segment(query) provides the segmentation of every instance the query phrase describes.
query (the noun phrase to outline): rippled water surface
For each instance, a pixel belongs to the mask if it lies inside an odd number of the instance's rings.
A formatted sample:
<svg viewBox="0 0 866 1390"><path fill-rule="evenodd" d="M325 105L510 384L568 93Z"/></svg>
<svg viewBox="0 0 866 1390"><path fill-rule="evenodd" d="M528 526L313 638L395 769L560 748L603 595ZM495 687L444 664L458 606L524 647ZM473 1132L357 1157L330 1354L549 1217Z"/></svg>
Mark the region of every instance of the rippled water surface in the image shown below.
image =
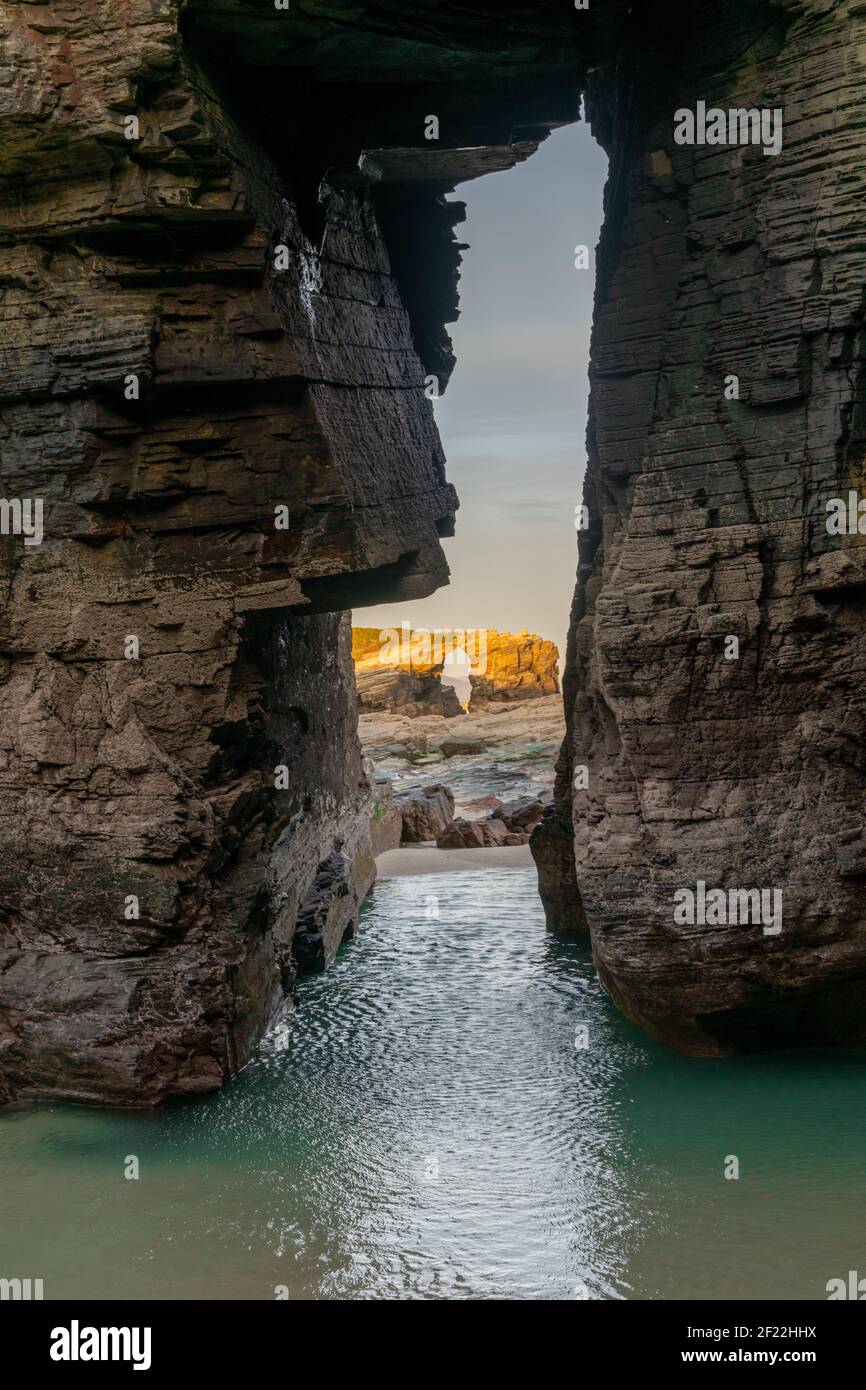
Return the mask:
<svg viewBox="0 0 866 1390"><path fill-rule="evenodd" d="M16 1111L0 1119L0 1277L43 1277L46 1297L273 1298L279 1285L292 1297L589 1298L824 1298L827 1279L866 1268L866 1124L863 1113L864 1058L842 1054L793 1054L711 1062L676 1058L622 1021L595 981L588 950L546 936L531 869L381 881L364 912L361 930L330 972L302 982L300 1006L264 1055L221 1095L154 1114L133 1115L58 1106ZM740 1181L724 1180L726 1156L739 1157ZM140 1159L139 1181L122 1176L129 1154ZM574 1046L580 1026L588 1027L588 1046Z"/></svg>

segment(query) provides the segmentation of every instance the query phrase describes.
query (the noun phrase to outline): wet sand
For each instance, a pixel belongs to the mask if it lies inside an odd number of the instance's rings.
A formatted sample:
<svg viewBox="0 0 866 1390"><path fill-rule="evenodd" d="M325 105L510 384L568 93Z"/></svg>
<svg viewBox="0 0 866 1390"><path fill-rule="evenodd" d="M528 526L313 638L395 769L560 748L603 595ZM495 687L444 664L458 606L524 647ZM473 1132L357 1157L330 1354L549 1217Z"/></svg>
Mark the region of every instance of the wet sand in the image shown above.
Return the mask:
<svg viewBox="0 0 866 1390"><path fill-rule="evenodd" d="M432 846L410 846L386 851L376 859L379 879L441 872L452 872L470 869L477 870L532 867L534 863L529 844L512 846L499 846L460 850L442 850Z"/></svg>

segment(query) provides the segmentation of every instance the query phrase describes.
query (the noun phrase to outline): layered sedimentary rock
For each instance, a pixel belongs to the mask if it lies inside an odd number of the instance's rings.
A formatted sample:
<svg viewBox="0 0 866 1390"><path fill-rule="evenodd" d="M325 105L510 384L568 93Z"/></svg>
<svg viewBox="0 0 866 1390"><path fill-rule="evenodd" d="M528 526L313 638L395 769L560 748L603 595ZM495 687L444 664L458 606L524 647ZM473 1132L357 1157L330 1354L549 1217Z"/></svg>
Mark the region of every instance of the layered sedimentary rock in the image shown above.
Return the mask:
<svg viewBox="0 0 866 1390"><path fill-rule="evenodd" d="M435 0L277 7L251 0L6 0L0 92L0 464L4 502L44 503L44 537L32 546L4 508L0 633L0 1096L60 1096L139 1105L216 1086L241 1066L290 994L297 964L328 961L372 878L369 783L359 758L346 608L425 596L448 577L440 546L455 511L429 402L454 365L445 325L456 316L460 207L444 196L457 182L526 159L552 126L575 118L581 90L611 162L594 334L588 513L564 686L570 723L555 810L538 833L543 895L554 922L589 923L602 979L628 1014L668 1042L695 1051L863 1039L864 555L860 538L827 536L825 500L863 486L864 424L862 231L866 10L863 0L744 0L735 6L602 4L582 13L560 3L444 5ZM674 110L703 100L784 110L783 153L674 144ZM782 933L675 924L672 896L697 882L784 891Z"/></svg>
<svg viewBox="0 0 866 1390"><path fill-rule="evenodd" d="M243 1065L291 992L297 963L323 963L333 955L374 875L368 831L369 789L358 752L348 619L336 611L357 598L424 595L448 575L437 538L451 527L454 506L406 313L366 191L326 193L324 251L307 238L285 179L259 146L246 140L179 39L176 5L8 6L6 39L13 66L3 132L2 472L4 497L43 501L43 544L4 537L0 738L0 1065L7 1094L148 1104L166 1095L211 1089Z"/></svg>
<svg viewBox="0 0 866 1390"><path fill-rule="evenodd" d="M862 211L866 194L866 4L752 1L734 6L653 7L645 14L628 84L615 72L596 72L589 88L589 119L611 156L593 332L587 506L564 684L569 728L558 773L557 804L533 838L549 920L555 927L590 930L600 977L624 1012L661 1040L693 1053L866 1041L866 878L863 854L866 777L866 536L827 534L827 500L865 492L866 392ZM674 141L675 111L711 107L780 110L784 148L769 157L757 146L680 145ZM782 893L781 930L766 922L701 920L681 895L703 888Z"/></svg>
<svg viewBox="0 0 866 1390"><path fill-rule="evenodd" d="M413 718L431 714L446 718L458 717L463 711L460 701L453 687L442 683L442 669L421 672L373 669L361 670L356 669L359 710L366 713L393 713Z"/></svg>
<svg viewBox="0 0 866 1390"><path fill-rule="evenodd" d="M448 718L458 716L464 711L452 686L443 683L444 658L435 661L428 652L407 657L406 662L389 660L380 629L354 627L352 631L352 652L358 696L359 709L364 713L382 712L393 713L412 718L430 714Z"/></svg>
<svg viewBox="0 0 866 1390"><path fill-rule="evenodd" d="M434 714L457 718L464 709L447 679L451 670L464 684L467 677L470 686L468 709L473 713L495 704L537 698L559 693L558 668L559 655L555 644L525 630L515 634L486 629L464 631L412 629L404 625L405 630L353 627L353 651L360 706L363 712L386 712L413 717Z"/></svg>
<svg viewBox="0 0 866 1390"><path fill-rule="evenodd" d="M469 705L470 713L491 704L536 698L559 693L558 667L559 653L554 643L524 630L516 634L500 632L488 629L485 633L485 658L482 669L477 672L470 670L471 695Z"/></svg>
<svg viewBox="0 0 866 1390"><path fill-rule="evenodd" d="M370 793L355 734L356 702L345 608L425 596L448 577L438 538L451 531L455 507L427 394L431 375L443 390L453 363L445 323L455 316L461 206L444 200L454 182L525 159L554 124L575 115L574 41L529 8L490 45L487 5L468 17L432 6L276 6L232 0L51 0L50 4L11 1L3 7L0 97L0 468L4 503L0 549L0 1099L52 1096L135 1105L212 1088L241 1067L291 994L297 963L320 965L332 956L372 878ZM423 138L426 111L438 110L443 129L436 147ZM39 504L45 535L20 530Z"/></svg>

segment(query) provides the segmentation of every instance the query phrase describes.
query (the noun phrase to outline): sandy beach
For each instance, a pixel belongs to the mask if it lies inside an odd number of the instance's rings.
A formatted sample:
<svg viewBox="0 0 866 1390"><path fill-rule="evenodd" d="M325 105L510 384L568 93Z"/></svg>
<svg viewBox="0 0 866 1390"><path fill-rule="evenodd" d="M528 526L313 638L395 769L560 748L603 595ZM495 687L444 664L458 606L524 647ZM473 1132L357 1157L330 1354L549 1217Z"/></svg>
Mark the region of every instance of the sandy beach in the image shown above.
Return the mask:
<svg viewBox="0 0 866 1390"><path fill-rule="evenodd" d="M489 847L463 850L441 850L433 846L408 846L386 851L375 859L379 878L458 871L467 869L478 870L532 867L534 862L528 844L513 846Z"/></svg>

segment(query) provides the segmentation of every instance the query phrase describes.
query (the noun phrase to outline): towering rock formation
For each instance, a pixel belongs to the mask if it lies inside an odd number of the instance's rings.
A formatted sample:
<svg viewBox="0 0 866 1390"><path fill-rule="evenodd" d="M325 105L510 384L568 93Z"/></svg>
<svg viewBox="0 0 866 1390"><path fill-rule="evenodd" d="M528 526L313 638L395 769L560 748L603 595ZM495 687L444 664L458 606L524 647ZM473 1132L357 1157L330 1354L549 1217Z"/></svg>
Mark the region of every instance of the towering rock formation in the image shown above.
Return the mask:
<svg viewBox="0 0 866 1390"><path fill-rule="evenodd" d="M262 1033L291 994L296 963L329 960L371 881L370 794L358 747L346 608L425 595L448 578L438 538L451 532L455 507L428 398L433 376L443 389L453 362L444 323L455 316L460 206L443 198L456 181L523 160L556 122L575 117L578 82L571 31L525 5L511 29L494 6L413 5L293 4L287 11L263 0L8 0L0 18L0 286L0 523L0 1098L50 1096L138 1105L212 1088L248 1061ZM428 112L442 124L438 142L424 139Z"/></svg>
<svg viewBox="0 0 866 1390"><path fill-rule="evenodd" d="M866 536L827 534L828 500L866 494L866 392L862 210L866 196L866 5L860 0L781 0L777 3L643 7L640 47L622 69L597 71L589 87L589 116L611 159L592 345L587 511L564 682L569 729L559 768L557 805L533 839L549 921L561 929L589 929L602 981L629 1017L672 1046L702 1055L776 1046L866 1043L866 696ZM675 111L718 106L783 112L783 149L676 144ZM782 893L782 927L675 920L675 895L714 889L765 889Z"/></svg>
<svg viewBox="0 0 866 1390"><path fill-rule="evenodd" d="M570 720L555 815L540 836L548 908L590 925L602 978L630 1015L670 1042L695 1050L861 1038L864 972L862 635L866 571L859 539L827 537L824 501L864 482L863 222L865 0L744 0L733 6L535 3L295 0L287 11L260 0L6 0L0 20L0 286L0 523L0 1094L144 1103L213 1087L243 1064L291 991L296 962L329 959L370 881L369 788L358 754L346 608L425 595L448 577L439 543L455 513L427 395L445 385L453 362L445 326L457 312L454 184L527 158L552 125L574 119L581 90L611 163L594 340L588 514L565 684ZM673 109L703 100L784 108L784 152L674 146ZM783 933L676 927L671 895L698 880L785 890ZM570 797L574 765L588 765L590 790ZM44 505L44 539L20 533ZM723 660L726 636L739 637L739 660Z"/></svg>

